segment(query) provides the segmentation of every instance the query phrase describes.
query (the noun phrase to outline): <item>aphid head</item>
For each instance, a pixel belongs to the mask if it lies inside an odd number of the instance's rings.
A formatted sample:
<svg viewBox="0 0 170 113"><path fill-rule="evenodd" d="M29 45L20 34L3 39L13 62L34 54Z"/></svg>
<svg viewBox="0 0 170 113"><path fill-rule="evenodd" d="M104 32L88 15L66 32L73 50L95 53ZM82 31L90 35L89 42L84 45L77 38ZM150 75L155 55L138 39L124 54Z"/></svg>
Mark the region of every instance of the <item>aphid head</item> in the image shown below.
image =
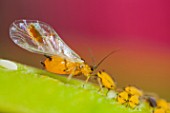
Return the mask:
<svg viewBox="0 0 170 113"><path fill-rule="evenodd" d="M93 71L91 67L85 63L84 62L81 66L80 64L80 68L83 75L87 76L91 75Z"/></svg>

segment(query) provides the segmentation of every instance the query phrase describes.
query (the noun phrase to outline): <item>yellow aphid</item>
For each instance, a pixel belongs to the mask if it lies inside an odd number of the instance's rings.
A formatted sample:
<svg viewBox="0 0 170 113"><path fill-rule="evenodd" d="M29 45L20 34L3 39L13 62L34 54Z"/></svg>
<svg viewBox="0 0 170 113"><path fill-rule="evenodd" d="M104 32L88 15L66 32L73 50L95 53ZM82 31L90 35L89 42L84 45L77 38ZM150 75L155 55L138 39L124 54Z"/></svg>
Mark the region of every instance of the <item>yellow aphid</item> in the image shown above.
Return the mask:
<svg viewBox="0 0 170 113"><path fill-rule="evenodd" d="M162 108L166 110L169 109L169 106L167 101L163 99L159 99L158 101L157 99L157 106L158 108Z"/></svg>
<svg viewBox="0 0 170 113"><path fill-rule="evenodd" d="M103 86L104 87L110 90L110 89L113 90L117 87L116 86L115 82L107 73L103 71L99 71L97 74L97 75L100 79Z"/></svg>
<svg viewBox="0 0 170 113"><path fill-rule="evenodd" d="M167 113L164 109L160 108L156 108L154 111L154 113Z"/></svg>
<svg viewBox="0 0 170 113"><path fill-rule="evenodd" d="M133 95L129 98L129 102L128 103L131 108L135 108L138 104L139 106L140 99L139 101L139 96L137 95Z"/></svg>
<svg viewBox="0 0 170 113"><path fill-rule="evenodd" d="M124 91L122 92L121 92L118 94L117 101L122 104L126 103L127 102L129 97L128 98L128 93Z"/></svg>
<svg viewBox="0 0 170 113"><path fill-rule="evenodd" d="M143 95L143 92L137 88L133 86L127 86L126 88L125 86L125 91L129 93L128 94L132 95L136 95L141 96Z"/></svg>
<svg viewBox="0 0 170 113"><path fill-rule="evenodd" d="M72 50L59 36L52 27L45 23L37 20L18 20L14 22L13 22L11 26L10 27L10 36L14 43L23 48L31 52L45 55L47 57L44 62L41 62L44 66L47 71L59 74L65 74L69 75L69 77L77 75L83 75L87 77L86 82L89 80L90 76L96 75L92 73L94 69L95 69L110 55L115 52L116 51L114 51L102 59L96 66L92 67L85 63L85 61L81 59L81 57ZM110 89L114 89L115 88L115 84L114 83L106 72L105 71L102 75L102 85Z"/></svg>

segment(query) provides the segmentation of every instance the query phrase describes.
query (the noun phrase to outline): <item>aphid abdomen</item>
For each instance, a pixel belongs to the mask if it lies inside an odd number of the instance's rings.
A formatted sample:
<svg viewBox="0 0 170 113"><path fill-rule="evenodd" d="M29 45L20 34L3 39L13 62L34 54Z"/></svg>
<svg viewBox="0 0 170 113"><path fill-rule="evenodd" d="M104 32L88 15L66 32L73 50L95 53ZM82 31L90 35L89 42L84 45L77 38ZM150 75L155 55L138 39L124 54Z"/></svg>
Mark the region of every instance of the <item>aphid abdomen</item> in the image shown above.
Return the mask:
<svg viewBox="0 0 170 113"><path fill-rule="evenodd" d="M45 66L45 69L50 72L60 74L67 74L70 75L68 74L77 75L81 72L78 70L74 70L77 65L74 63L64 59L58 56L52 56L51 58L47 58L44 62Z"/></svg>
<svg viewBox="0 0 170 113"><path fill-rule="evenodd" d="M45 62L44 60L45 68L46 70L53 73L62 74L68 74L67 70L66 72L67 68L65 65L64 59L60 57L54 56L53 56L49 59L50 58L46 58Z"/></svg>

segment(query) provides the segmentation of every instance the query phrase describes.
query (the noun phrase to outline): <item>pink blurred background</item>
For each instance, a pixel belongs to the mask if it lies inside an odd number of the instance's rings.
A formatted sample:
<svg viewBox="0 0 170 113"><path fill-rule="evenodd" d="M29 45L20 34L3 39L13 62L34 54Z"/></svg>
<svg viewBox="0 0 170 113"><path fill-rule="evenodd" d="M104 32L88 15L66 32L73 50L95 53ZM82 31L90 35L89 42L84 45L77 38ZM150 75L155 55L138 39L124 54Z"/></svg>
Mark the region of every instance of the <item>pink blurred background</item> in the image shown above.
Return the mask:
<svg viewBox="0 0 170 113"><path fill-rule="evenodd" d="M102 64L99 69L104 69L112 75L116 79L119 88L130 84L135 85L144 90L150 92L154 92L164 98L170 100L170 28L170 2L167 0L104 0L41 0L0 0L0 58L4 58L12 60L41 68L40 61L43 60L43 56L28 52L18 47L10 39L8 33L10 24L17 19L35 19L43 21L54 27L57 32L68 45L90 64L92 64L91 57L89 50L90 49L96 61L96 63L108 53L114 50L121 49Z"/></svg>

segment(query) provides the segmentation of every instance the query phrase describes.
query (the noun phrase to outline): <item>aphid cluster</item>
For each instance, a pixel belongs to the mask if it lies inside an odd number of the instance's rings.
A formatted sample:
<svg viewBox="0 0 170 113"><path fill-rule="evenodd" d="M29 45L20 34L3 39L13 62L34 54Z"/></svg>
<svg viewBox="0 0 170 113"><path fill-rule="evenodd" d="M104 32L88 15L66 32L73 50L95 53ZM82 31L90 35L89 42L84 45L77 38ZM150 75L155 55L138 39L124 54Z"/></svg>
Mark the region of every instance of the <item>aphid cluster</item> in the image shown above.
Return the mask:
<svg viewBox="0 0 170 113"><path fill-rule="evenodd" d="M91 76L97 76L98 82L99 80L100 89L105 88L109 90L115 90L116 92L116 84L115 82L108 73L104 71L100 71L94 74L94 70L109 56L116 51L112 52L101 60L96 66L90 66L64 42L58 35L52 27L47 24L46 23L35 20L18 20L14 22L13 22L11 26L10 27L10 36L14 43L27 50L31 52L42 54L46 57L45 61L41 62L47 71L54 73L61 74L69 75L68 78L70 78L73 76L79 75L83 75L87 78L85 82L89 82L88 81ZM143 99L143 92L137 88L133 86L128 86L123 89L123 90L118 92L116 98L115 96L116 99L119 103L134 109L135 108L140 104ZM154 113L169 113L170 109L170 105L166 102L162 100L156 102L156 101L153 100L155 99L147 98L148 102L154 109Z"/></svg>
<svg viewBox="0 0 170 113"><path fill-rule="evenodd" d="M127 106L131 106L129 107L134 108L140 104L140 98L142 97L143 93L142 91L137 88L133 86L128 86L126 87L125 87L123 91L122 91L118 94L117 101L122 104L125 104Z"/></svg>

